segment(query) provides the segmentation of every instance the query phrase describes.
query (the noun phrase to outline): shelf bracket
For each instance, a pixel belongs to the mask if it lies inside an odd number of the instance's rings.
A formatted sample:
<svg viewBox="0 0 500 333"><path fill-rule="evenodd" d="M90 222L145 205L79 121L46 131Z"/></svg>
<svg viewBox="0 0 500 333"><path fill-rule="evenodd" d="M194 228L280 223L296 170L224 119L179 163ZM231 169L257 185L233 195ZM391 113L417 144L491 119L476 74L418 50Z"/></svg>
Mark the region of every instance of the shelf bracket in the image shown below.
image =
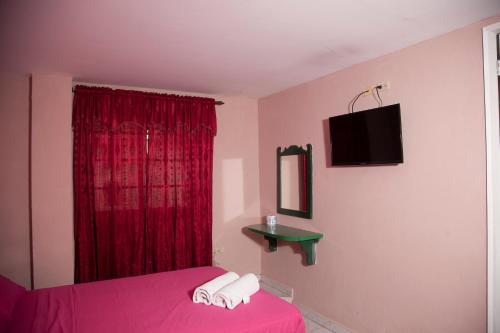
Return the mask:
<svg viewBox="0 0 500 333"><path fill-rule="evenodd" d="M264 236L265 239L268 240L269 244L269 250L270 252L274 252L277 251L277 239L272 237Z"/></svg>
<svg viewBox="0 0 500 333"><path fill-rule="evenodd" d="M316 261L316 244L319 240L307 240L305 241L300 241L300 245L302 249L306 255L306 259L307 265L314 265Z"/></svg>
<svg viewBox="0 0 500 333"><path fill-rule="evenodd" d="M307 265L314 265L316 260L316 245L318 241L319 240L308 240L299 242L302 250L305 253ZM270 252L274 252L277 251L277 239L272 237L264 236L264 237L268 242L268 248Z"/></svg>

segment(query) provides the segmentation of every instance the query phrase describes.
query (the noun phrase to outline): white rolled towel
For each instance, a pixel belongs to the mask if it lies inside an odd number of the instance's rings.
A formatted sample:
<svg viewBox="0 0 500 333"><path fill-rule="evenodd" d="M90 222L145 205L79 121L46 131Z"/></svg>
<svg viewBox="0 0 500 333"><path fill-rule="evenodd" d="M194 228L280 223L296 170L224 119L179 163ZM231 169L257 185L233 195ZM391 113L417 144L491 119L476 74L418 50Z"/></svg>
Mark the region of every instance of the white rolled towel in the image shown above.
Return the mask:
<svg viewBox="0 0 500 333"><path fill-rule="evenodd" d="M196 288L193 294L193 303L203 303L209 305L212 303L214 294L219 290L225 286L235 281L239 278L238 274L234 272L228 272Z"/></svg>
<svg viewBox="0 0 500 333"><path fill-rule="evenodd" d="M220 307L226 307L229 309L233 309L242 302L246 304L250 302L250 296L257 292L260 288L259 283L257 278L254 274L250 273L244 275L237 280L224 287L220 290L216 292L211 303Z"/></svg>

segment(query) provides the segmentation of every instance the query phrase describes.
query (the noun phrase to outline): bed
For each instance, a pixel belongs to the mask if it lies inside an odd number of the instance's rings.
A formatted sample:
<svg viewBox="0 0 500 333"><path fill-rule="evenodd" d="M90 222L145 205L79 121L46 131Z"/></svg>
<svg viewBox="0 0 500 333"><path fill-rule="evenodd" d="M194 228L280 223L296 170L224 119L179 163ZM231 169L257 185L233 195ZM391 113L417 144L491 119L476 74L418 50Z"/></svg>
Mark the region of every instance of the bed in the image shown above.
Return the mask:
<svg viewBox="0 0 500 333"><path fill-rule="evenodd" d="M8 296L0 302L12 304L3 304L3 313L8 312L5 308L11 307L12 311L4 322L5 332L20 333L26 332L89 333L110 332L187 333L196 332L301 333L305 332L304 323L300 312L292 305L261 289L252 296L250 304L240 304L234 310L192 303L193 290L198 286L224 273L223 269L216 267L199 267L183 270L126 278L28 291L16 285L5 287L5 281L1 283L1 293Z"/></svg>

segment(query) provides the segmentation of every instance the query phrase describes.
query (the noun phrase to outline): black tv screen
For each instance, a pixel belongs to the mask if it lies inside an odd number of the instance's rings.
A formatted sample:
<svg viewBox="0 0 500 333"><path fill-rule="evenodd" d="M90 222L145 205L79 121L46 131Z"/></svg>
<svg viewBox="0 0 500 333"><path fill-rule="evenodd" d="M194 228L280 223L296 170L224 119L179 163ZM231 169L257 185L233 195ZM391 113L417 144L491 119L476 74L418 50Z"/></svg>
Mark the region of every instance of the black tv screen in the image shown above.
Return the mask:
<svg viewBox="0 0 500 333"><path fill-rule="evenodd" d="M403 163L403 154L401 126L400 104L396 104L373 109L336 116L329 118L332 159L332 166L361 165L373 165L394 164Z"/></svg>

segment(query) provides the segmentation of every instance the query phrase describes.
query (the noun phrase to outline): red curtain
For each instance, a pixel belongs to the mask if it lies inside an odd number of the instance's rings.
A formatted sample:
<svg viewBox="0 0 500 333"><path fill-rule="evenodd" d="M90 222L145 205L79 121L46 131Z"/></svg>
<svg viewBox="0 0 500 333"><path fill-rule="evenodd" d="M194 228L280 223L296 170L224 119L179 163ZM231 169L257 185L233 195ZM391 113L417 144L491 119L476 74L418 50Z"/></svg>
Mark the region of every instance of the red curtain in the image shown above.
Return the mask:
<svg viewBox="0 0 500 333"><path fill-rule="evenodd" d="M74 145L75 251L76 264L75 282L86 282L211 264L212 242L212 172L213 138L216 132L215 105L213 99L149 93L78 86L75 90L73 113Z"/></svg>

